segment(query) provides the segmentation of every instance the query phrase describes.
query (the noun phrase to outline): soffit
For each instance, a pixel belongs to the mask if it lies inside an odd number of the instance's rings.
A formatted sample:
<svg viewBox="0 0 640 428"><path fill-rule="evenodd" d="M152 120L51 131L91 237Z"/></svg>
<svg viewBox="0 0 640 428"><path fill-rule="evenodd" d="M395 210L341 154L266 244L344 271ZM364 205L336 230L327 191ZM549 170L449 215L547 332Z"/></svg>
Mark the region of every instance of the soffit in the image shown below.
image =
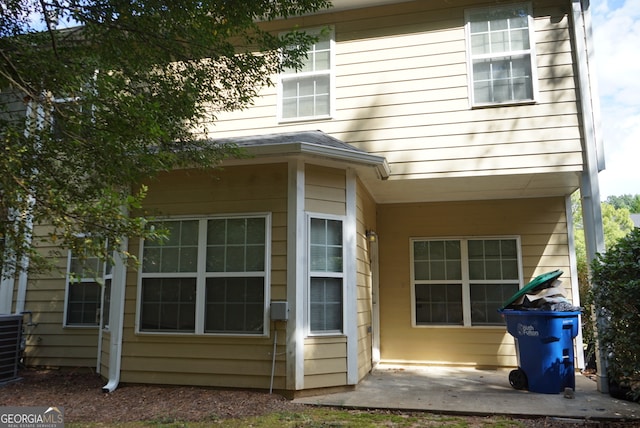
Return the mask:
<svg viewBox="0 0 640 428"><path fill-rule="evenodd" d="M569 195L579 187L580 173L573 171L569 172L499 175L437 178L421 179L401 179L391 176L387 181L374 180L366 176L360 178L377 203L411 203L445 201L458 201L504 199L532 198Z"/></svg>

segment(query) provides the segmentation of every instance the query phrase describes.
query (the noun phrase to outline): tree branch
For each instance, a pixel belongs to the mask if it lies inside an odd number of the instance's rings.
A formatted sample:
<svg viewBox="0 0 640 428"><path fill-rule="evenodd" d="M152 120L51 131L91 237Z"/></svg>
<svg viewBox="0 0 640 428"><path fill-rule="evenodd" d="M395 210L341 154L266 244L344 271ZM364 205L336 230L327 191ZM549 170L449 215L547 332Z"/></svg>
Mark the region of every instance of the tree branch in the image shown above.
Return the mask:
<svg viewBox="0 0 640 428"><path fill-rule="evenodd" d="M44 0L40 0L40 3L47 28L48 33L50 37L51 41L52 48L55 55L57 59L58 57L57 45L54 33L55 30L55 26L53 22L49 13L48 13L46 4ZM57 13L55 10L55 8L53 13Z"/></svg>

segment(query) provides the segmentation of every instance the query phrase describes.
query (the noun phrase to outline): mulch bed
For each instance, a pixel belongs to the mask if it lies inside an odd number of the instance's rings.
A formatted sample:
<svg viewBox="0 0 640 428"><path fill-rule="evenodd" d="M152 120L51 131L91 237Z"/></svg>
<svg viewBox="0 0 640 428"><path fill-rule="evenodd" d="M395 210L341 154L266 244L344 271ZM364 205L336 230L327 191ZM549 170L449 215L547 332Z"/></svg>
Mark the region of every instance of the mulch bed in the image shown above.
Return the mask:
<svg viewBox="0 0 640 428"><path fill-rule="evenodd" d="M86 367L81 369L48 370L28 369L20 371L20 380L8 383L0 388L0 406L51 406L64 407L65 422L95 422L108 423L142 421L168 421L172 420L193 421L210 421L228 418L237 418L261 415L279 411L296 411L305 407L294 403L277 394L242 390L224 390L199 387L129 384L122 384L112 393L101 392L106 381Z"/></svg>

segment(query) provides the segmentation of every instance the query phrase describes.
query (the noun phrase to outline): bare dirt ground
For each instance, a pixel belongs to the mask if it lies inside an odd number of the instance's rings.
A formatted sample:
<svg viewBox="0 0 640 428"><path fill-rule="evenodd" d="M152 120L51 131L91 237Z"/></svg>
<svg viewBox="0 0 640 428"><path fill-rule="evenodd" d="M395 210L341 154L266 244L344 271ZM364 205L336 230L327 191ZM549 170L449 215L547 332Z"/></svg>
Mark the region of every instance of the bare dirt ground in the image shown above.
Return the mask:
<svg viewBox="0 0 640 428"><path fill-rule="evenodd" d="M19 380L0 386L0 406L53 406L64 407L65 422L91 422L108 426L112 424L142 421L160 423L164 421L178 421L207 423L224 419L266 415L275 412L303 412L309 407L294 403L279 395L261 391L225 390L199 387L122 384L112 393L102 393L103 380L88 368L56 370L28 369L21 371ZM523 427L566 427L576 426L575 421L570 423L549 419L520 419L516 422ZM486 427L486 418L469 416L464 418L468 427ZM605 427L631 427L628 423L586 422L582 425Z"/></svg>

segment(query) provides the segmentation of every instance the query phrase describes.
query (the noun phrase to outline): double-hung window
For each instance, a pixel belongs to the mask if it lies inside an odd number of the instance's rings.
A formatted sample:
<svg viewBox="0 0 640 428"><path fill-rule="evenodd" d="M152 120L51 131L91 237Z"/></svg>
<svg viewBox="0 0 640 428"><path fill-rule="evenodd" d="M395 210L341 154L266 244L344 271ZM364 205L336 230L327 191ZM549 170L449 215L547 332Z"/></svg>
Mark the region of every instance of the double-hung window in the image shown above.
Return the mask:
<svg viewBox="0 0 640 428"><path fill-rule="evenodd" d="M100 308L102 287L100 282L104 277L104 263L95 257L78 257L69 250L67 268L67 282L65 304L65 326L74 326L95 327L99 325Z"/></svg>
<svg viewBox="0 0 640 428"><path fill-rule="evenodd" d="M530 4L516 4L497 7L472 10L466 11L466 26L471 102L472 106L476 106L534 101L537 86L534 45L533 21Z"/></svg>
<svg viewBox="0 0 640 428"><path fill-rule="evenodd" d="M290 69L284 70L279 77L280 88L279 101L279 111L280 119L284 121L325 118L330 117L332 112L333 86L333 70L334 66L333 51L333 32L310 30L309 34L317 34L318 40L307 52L307 57L303 61L303 65L300 70Z"/></svg>
<svg viewBox="0 0 640 428"><path fill-rule="evenodd" d="M311 334L338 334L343 332L343 325L344 266L343 221L336 219L309 217L309 329Z"/></svg>
<svg viewBox="0 0 640 428"><path fill-rule="evenodd" d="M411 267L413 308L413 320L415 326L436 326L440 325L461 326L490 326L503 324L498 310L506 300L518 291L521 285L521 262L518 238L475 238L473 239L412 239L411 244L412 263Z"/></svg>
<svg viewBox="0 0 640 428"><path fill-rule="evenodd" d="M140 298L139 330L145 332L163 332L238 335L266 335L266 303L268 299L268 246L269 216L257 215L167 221L162 224L168 231L168 239L161 241L145 241L143 247Z"/></svg>
<svg viewBox="0 0 640 428"><path fill-rule="evenodd" d="M52 138L58 140L75 140L88 138L94 118L94 106L88 106L86 100L81 97L65 97L63 98L53 98L49 118L49 122Z"/></svg>

